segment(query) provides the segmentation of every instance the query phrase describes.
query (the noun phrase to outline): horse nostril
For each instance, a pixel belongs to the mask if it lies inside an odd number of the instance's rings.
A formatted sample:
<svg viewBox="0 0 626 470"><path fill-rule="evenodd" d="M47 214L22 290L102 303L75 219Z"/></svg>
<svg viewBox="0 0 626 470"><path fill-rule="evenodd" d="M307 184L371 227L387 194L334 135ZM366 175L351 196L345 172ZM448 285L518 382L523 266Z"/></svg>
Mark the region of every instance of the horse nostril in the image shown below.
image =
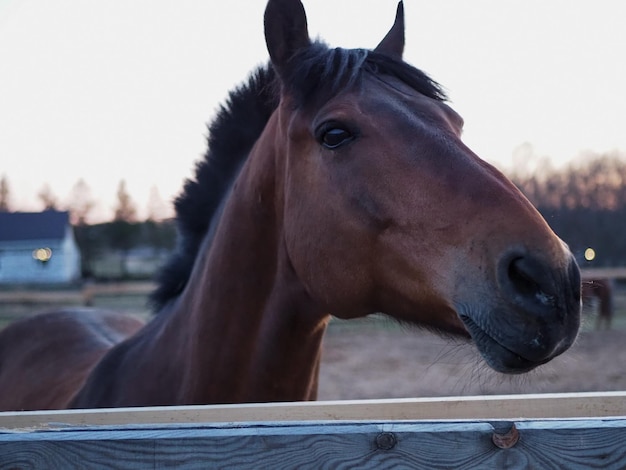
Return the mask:
<svg viewBox="0 0 626 470"><path fill-rule="evenodd" d="M552 306L555 301L553 284L555 284L549 270L540 261L528 256L516 256L510 258L506 266L504 284L511 294L520 301L538 303L545 306Z"/></svg>
<svg viewBox="0 0 626 470"><path fill-rule="evenodd" d="M524 258L515 258L510 263L508 267L508 276L513 285L518 292L524 295L533 295L540 289L537 283L533 278L532 273L524 261Z"/></svg>

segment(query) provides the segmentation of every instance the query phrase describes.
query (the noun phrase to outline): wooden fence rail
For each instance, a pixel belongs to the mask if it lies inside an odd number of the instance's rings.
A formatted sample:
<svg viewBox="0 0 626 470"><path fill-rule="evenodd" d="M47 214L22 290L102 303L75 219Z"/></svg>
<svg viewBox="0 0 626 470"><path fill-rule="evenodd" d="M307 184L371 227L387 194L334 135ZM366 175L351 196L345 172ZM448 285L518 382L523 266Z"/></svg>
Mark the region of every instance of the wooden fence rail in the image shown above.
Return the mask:
<svg viewBox="0 0 626 470"><path fill-rule="evenodd" d="M587 468L626 469L626 392L589 393L401 400L381 400L253 405L236 405L0 413L0 468L174 468L252 468L256 469L309 468L418 468L431 469L516 468L566 469Z"/></svg>
<svg viewBox="0 0 626 470"><path fill-rule="evenodd" d="M613 279L626 279L626 267L600 268L589 268L583 267L581 270L581 275L583 279L596 279L600 278Z"/></svg>
<svg viewBox="0 0 626 470"><path fill-rule="evenodd" d="M568 393L456 397L328 401L291 403L219 405L157 407L16 412L0 412L0 430L11 430L49 428L52 423L60 423L64 426L89 426L100 425L115 426L132 424L211 423L230 423L272 421L309 421L354 420L380 421L395 420L492 420L598 418L626 416L626 392L589 392L585 393Z"/></svg>
<svg viewBox="0 0 626 470"><path fill-rule="evenodd" d="M12 304L32 306L34 314L37 310L41 311L56 307L64 307L80 305L87 306L94 306L94 299L98 297L109 298L119 296L140 296L147 297L154 289L155 285L151 282L138 282L93 283L87 283L82 286L59 286L55 288L38 288L34 286L16 286L10 289L5 286L0 290L0 304Z"/></svg>
<svg viewBox="0 0 626 470"><path fill-rule="evenodd" d="M516 421L512 439L506 435L514 423L465 422L294 422L231 424L179 425L73 428L25 433L8 433L0 435L0 468L109 469L179 468L279 469L398 468L433 469L586 469L590 468L623 469L626 463L626 419L592 420L546 420Z"/></svg>

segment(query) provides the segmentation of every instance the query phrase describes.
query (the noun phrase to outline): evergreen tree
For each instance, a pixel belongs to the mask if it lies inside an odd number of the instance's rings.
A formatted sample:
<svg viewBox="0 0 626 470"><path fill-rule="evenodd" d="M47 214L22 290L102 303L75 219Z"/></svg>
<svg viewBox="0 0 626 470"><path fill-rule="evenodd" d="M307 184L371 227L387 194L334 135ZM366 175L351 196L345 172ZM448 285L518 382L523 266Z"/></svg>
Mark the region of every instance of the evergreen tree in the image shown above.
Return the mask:
<svg viewBox="0 0 626 470"><path fill-rule="evenodd" d="M117 205L115 210L114 221L136 222L136 217L137 211L133 201L127 190L125 180L121 180L118 187L117 194Z"/></svg>
<svg viewBox="0 0 626 470"><path fill-rule="evenodd" d="M128 255L130 250L135 246L140 230L140 225L136 223L136 208L127 190L125 181L123 179L118 186L117 195L117 204L113 221L109 227L109 235L111 246L119 251L120 255L120 267L123 278L128 276Z"/></svg>

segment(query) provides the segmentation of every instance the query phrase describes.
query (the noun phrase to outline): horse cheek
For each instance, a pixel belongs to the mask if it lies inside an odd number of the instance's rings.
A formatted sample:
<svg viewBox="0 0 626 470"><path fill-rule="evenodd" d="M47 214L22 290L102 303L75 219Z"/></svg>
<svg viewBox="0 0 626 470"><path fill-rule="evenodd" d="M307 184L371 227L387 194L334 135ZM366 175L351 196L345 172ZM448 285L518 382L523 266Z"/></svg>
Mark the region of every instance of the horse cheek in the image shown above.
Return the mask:
<svg viewBox="0 0 626 470"><path fill-rule="evenodd" d="M285 243L289 259L298 279L313 298L329 313L346 318L361 316L371 312L367 300L371 282L371 274L363 260L367 258L368 247L366 243L353 235L359 231L356 223L342 209L342 201L308 204L300 201L291 205L287 204L285 223Z"/></svg>

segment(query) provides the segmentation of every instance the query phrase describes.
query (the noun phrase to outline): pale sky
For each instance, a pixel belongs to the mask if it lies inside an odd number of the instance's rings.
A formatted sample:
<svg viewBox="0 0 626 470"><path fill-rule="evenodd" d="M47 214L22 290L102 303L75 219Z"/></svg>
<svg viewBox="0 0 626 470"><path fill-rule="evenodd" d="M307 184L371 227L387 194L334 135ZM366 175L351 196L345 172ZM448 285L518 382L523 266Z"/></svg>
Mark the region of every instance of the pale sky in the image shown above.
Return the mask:
<svg viewBox="0 0 626 470"><path fill-rule="evenodd" d="M98 202L99 215L110 217L119 180L124 180L141 213L145 211L151 188L156 187L164 200L172 201L205 149L206 124L231 88L245 79L250 70L267 59L262 27L264 0L228 1L202 0L0 0L0 173L9 179L14 210L40 210L37 194L47 182L60 201L65 201L78 178L84 178ZM601 0L405 0L406 26L405 60L430 74L447 88L453 107L466 119L464 140L478 155L504 169L511 167L516 147L529 142L537 155L562 163L575 159L583 152L626 151L626 2ZM304 0L311 37L321 37L333 46L372 48L380 41L393 22L397 0Z"/></svg>

